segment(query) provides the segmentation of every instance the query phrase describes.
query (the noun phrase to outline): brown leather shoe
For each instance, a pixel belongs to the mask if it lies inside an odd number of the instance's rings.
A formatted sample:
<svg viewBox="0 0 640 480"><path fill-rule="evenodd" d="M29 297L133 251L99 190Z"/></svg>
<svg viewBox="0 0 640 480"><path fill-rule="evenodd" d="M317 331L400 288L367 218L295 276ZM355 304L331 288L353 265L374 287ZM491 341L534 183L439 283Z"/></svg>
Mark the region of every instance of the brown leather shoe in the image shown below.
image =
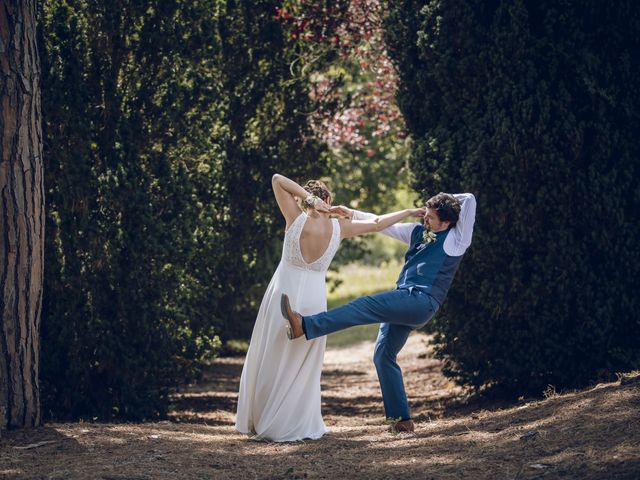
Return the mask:
<svg viewBox="0 0 640 480"><path fill-rule="evenodd" d="M302 326L302 319L301 315L296 312L291 308L288 296L285 294L281 294L281 310L284 317L288 320L289 324L287 328L287 335L290 340L298 338L304 335L304 332Z"/></svg>
<svg viewBox="0 0 640 480"><path fill-rule="evenodd" d="M393 433L414 432L414 422L410 419L396 422L391 425L389 430Z"/></svg>

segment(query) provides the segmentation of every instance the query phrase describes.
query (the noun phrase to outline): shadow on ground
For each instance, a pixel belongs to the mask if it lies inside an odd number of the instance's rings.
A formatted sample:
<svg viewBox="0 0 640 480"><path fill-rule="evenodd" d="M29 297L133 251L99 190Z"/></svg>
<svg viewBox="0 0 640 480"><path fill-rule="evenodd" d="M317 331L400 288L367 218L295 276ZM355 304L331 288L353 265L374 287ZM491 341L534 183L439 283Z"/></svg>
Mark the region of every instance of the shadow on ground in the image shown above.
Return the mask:
<svg viewBox="0 0 640 480"><path fill-rule="evenodd" d="M206 374L204 382L175 395L171 421L131 424L71 423L51 424L43 428L6 433L0 441L0 479L220 479L243 478L274 479L379 479L412 478L445 480L465 478L481 480L512 479L640 479L640 380L610 383L541 400L511 404L464 403L467 393L442 376L437 361L419 355L424 345L418 337L408 344L400 362L405 372L406 386L416 421L415 434L391 434L384 423L378 384L370 358L371 344L327 352L325 374L322 378L324 418L332 431L318 441L282 443L253 442L233 430L233 423L242 358L219 359ZM41 442L48 442L28 449L15 448Z"/></svg>

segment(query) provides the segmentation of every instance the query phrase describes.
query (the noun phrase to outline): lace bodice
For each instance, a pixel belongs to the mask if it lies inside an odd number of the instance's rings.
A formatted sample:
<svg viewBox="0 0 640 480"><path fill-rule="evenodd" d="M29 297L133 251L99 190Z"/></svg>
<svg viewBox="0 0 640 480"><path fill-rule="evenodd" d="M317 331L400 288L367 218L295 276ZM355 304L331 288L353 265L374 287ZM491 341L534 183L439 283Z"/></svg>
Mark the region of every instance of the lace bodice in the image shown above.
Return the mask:
<svg viewBox="0 0 640 480"><path fill-rule="evenodd" d="M308 216L303 212L293 222L285 233L283 251L283 260L299 268L320 272L325 272L327 271L334 256L338 249L340 242L340 227L338 219L331 219L333 228L331 239L325 251L318 259L311 263L307 263L302 256L300 245L300 237Z"/></svg>

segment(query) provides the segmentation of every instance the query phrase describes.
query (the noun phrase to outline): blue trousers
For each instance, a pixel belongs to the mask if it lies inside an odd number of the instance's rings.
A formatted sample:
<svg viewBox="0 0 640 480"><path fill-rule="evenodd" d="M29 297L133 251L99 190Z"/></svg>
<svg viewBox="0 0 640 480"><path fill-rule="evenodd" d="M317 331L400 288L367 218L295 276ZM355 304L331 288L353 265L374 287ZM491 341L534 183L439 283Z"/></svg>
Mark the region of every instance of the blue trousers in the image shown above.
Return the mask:
<svg viewBox="0 0 640 480"><path fill-rule="evenodd" d="M302 317L303 327L307 339L312 339L353 326L380 323L380 329L375 346L374 359L382 393L386 418L407 420L411 418L401 370L396 360L398 352L402 349L411 331L425 325L432 317L439 307L437 301L427 294L415 289L399 289L374 295L362 297L340 307L314 315Z"/></svg>

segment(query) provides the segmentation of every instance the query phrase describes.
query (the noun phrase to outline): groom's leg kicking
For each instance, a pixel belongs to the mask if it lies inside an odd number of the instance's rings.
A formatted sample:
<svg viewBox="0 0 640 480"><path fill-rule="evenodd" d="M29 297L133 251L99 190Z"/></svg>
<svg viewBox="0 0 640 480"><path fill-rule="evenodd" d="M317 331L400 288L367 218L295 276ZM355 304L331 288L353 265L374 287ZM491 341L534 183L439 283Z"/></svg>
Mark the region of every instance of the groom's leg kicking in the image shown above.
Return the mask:
<svg viewBox="0 0 640 480"><path fill-rule="evenodd" d="M374 360L381 388L386 418L403 421L411 418L401 369L397 362L397 354L404 346L413 328L408 326L383 323L380 328L374 351Z"/></svg>
<svg viewBox="0 0 640 480"><path fill-rule="evenodd" d="M425 294L414 291L412 292L402 289L359 298L343 306L319 314L302 317L302 325L307 339L313 339L340 330L354 326L375 323L382 323L391 321L395 324L401 324L410 327L417 327L425 323L433 313L432 305Z"/></svg>

